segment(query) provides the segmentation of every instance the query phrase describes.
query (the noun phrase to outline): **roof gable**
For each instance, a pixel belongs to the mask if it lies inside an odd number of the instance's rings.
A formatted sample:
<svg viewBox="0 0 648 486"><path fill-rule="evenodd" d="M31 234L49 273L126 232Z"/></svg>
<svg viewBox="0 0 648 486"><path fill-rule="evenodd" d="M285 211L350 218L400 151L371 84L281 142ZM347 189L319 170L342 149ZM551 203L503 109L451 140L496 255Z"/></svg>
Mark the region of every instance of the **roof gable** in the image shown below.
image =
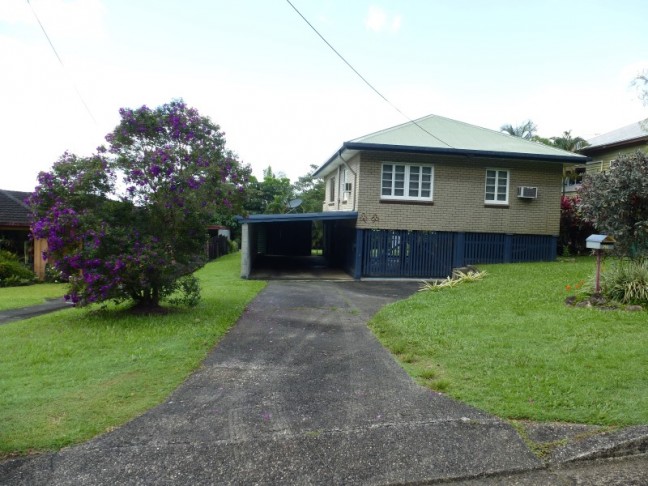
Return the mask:
<svg viewBox="0 0 648 486"><path fill-rule="evenodd" d="M583 163L589 159L587 157L560 149L463 122L435 115L430 115L425 117L360 137L345 143L314 175L319 176L324 175L342 161L344 152L351 152L351 156L360 151L367 150L454 155L467 155L475 157L503 158L562 163Z"/></svg>
<svg viewBox="0 0 648 486"><path fill-rule="evenodd" d="M24 201L30 194L29 192L14 191L4 190L0 189L0 225L21 226L26 226L30 225L31 219L31 213L28 207Z"/></svg>

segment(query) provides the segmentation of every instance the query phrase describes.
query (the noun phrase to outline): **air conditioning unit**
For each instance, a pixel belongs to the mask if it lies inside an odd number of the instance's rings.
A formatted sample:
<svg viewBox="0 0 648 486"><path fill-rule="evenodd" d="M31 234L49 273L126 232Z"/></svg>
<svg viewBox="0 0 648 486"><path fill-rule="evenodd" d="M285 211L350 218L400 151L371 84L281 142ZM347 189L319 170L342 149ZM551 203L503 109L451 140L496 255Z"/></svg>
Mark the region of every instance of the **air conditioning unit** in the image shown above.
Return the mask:
<svg viewBox="0 0 648 486"><path fill-rule="evenodd" d="M518 198L529 199L536 199L537 197L538 187L520 186L517 189L517 196Z"/></svg>

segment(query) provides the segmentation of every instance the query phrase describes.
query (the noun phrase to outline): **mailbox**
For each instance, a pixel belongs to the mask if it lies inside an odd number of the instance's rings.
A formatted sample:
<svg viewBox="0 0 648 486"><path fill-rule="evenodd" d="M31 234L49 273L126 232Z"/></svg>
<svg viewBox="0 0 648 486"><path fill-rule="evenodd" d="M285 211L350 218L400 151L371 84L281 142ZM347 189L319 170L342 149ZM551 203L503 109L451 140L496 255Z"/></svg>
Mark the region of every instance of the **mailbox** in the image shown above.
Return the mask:
<svg viewBox="0 0 648 486"><path fill-rule="evenodd" d="M607 235L591 234L586 240L586 246L588 249L603 250L613 250L615 241L612 236Z"/></svg>

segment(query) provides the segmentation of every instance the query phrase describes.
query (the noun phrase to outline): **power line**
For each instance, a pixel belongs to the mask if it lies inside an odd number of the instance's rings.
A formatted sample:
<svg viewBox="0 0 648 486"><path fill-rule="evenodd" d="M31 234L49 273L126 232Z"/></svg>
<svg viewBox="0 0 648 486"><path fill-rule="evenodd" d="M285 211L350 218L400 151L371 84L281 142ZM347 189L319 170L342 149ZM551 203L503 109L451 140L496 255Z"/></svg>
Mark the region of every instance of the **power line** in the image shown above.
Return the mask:
<svg viewBox="0 0 648 486"><path fill-rule="evenodd" d="M290 0L286 0L287 2L295 11L317 35L363 82L381 98L400 114L409 121L426 133L447 146L452 148L452 146L446 142L430 132L403 112L380 92L357 70L345 59L309 21L294 5Z"/></svg>
<svg viewBox="0 0 648 486"><path fill-rule="evenodd" d="M26 0L34 16L47 40L51 48L63 69L69 77L69 74L63 62L47 32L45 28L32 5L31 6L30 0ZM70 81L76 93L87 112L95 124L97 126L97 122L90 109L73 80L72 80L70 76Z"/></svg>

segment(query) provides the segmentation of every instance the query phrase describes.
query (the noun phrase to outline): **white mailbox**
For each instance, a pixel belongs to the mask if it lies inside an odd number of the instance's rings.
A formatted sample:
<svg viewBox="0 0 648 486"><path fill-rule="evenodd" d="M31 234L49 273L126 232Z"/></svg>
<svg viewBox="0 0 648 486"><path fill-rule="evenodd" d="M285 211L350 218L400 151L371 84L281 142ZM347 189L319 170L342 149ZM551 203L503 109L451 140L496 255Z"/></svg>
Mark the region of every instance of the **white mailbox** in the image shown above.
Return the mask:
<svg viewBox="0 0 648 486"><path fill-rule="evenodd" d="M590 249L601 250L613 250L615 241L613 237L608 235L593 234L589 236L586 240L586 247Z"/></svg>

